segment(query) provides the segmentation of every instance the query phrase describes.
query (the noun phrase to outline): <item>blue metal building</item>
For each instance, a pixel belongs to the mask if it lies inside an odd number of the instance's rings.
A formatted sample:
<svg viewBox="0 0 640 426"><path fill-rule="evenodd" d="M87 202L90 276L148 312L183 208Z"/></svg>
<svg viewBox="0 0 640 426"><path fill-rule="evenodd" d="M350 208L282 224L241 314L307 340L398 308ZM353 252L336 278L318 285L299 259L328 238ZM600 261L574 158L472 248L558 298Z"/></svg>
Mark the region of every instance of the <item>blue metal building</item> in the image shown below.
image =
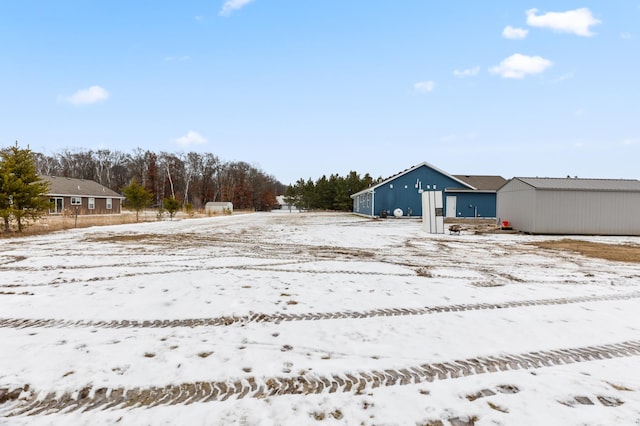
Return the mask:
<svg viewBox="0 0 640 426"><path fill-rule="evenodd" d="M446 217L487 217L491 218L496 217L496 190L507 181L499 176L451 175L427 163L423 162L362 191L352 195L353 203L353 212L362 215L376 217L387 214L392 215L396 209L401 209L403 216L422 216L422 191L443 191L443 202Z"/></svg>

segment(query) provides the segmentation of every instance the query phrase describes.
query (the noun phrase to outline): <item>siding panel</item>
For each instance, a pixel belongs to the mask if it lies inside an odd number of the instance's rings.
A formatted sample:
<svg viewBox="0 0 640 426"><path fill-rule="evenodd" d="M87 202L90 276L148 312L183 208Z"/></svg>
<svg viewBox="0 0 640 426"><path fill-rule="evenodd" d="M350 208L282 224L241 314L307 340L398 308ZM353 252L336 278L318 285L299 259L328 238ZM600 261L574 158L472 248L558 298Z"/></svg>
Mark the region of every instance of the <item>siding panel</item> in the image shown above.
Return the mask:
<svg viewBox="0 0 640 426"><path fill-rule="evenodd" d="M582 187L553 189L555 188L536 188L516 178L511 180L497 192L497 215L502 220L508 220L516 230L530 233L572 235L623 235L640 236L640 190L588 189ZM576 185L585 183L571 180L571 184ZM612 187L617 182L603 182ZM621 185L632 185L628 182L623 181Z"/></svg>
<svg viewBox="0 0 640 426"><path fill-rule="evenodd" d="M535 232L535 219L536 213L534 210L536 196L534 188L518 180L511 180L497 192L497 216L500 221L509 221L512 226L516 229L525 232Z"/></svg>
<svg viewBox="0 0 640 426"><path fill-rule="evenodd" d="M624 235L640 235L640 193L628 192L574 191L552 190L538 191L537 197L538 201L537 208L539 219L533 232L539 233L558 234Z"/></svg>

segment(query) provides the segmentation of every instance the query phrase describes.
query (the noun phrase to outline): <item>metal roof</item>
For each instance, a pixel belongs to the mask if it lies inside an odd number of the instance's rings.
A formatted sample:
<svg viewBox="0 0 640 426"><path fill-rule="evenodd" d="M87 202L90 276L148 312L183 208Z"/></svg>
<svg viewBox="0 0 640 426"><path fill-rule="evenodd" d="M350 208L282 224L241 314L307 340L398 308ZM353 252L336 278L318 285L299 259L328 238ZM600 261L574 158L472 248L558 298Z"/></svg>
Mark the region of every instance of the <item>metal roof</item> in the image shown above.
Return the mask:
<svg viewBox="0 0 640 426"><path fill-rule="evenodd" d="M54 196L85 196L103 198L118 198L123 199L124 197L112 190L94 181L90 180L51 176L40 175L40 178L44 181L49 183L49 190L47 195Z"/></svg>
<svg viewBox="0 0 640 426"><path fill-rule="evenodd" d="M617 191L640 192L640 181L629 179L595 179L573 178L569 177L565 178L535 178L515 177L519 180L537 189L546 190L569 190L592 191Z"/></svg>
<svg viewBox="0 0 640 426"><path fill-rule="evenodd" d="M503 185L508 181L501 176L493 175L452 175L456 178L463 181L479 190L484 191L496 191Z"/></svg>

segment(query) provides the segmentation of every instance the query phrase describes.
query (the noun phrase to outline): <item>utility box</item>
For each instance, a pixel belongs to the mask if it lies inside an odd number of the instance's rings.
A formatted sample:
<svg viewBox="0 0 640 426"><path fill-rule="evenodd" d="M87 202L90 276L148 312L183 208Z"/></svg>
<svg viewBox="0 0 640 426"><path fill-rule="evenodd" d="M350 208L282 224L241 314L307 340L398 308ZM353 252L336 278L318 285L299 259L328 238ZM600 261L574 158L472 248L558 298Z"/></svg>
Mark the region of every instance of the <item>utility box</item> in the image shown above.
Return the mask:
<svg viewBox="0 0 640 426"><path fill-rule="evenodd" d="M427 232L435 234L444 234L444 215L442 191L424 191L422 194L422 228Z"/></svg>

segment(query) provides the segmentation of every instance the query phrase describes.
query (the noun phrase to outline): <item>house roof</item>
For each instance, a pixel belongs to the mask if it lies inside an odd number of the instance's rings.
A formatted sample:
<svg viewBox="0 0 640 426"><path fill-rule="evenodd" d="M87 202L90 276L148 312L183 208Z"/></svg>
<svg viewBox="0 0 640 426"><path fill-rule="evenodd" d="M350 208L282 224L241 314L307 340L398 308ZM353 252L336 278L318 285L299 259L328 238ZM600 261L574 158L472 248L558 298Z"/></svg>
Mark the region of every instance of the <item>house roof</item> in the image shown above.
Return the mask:
<svg viewBox="0 0 640 426"><path fill-rule="evenodd" d="M458 179L463 181L474 187L478 190L483 191L496 191L503 185L508 181L501 176L493 175L453 175Z"/></svg>
<svg viewBox="0 0 640 426"><path fill-rule="evenodd" d="M90 180L51 176L40 175L40 178L44 181L49 183L49 192L45 195L54 196L87 196L101 198L118 198L123 199L124 197L112 190L94 181Z"/></svg>
<svg viewBox="0 0 640 426"><path fill-rule="evenodd" d="M431 169L460 183L463 189L477 189L472 185L432 165L426 162L419 163L421 164L413 166L386 179L382 181L377 184L372 186L350 196L353 197L352 198L360 194L373 191L374 189L384 185L396 179L421 167L425 166Z"/></svg>
<svg viewBox="0 0 640 426"><path fill-rule="evenodd" d="M564 178L536 178L516 177L516 179L537 189L544 190L570 190L593 191L623 191L640 192L640 181L629 179L602 179Z"/></svg>

